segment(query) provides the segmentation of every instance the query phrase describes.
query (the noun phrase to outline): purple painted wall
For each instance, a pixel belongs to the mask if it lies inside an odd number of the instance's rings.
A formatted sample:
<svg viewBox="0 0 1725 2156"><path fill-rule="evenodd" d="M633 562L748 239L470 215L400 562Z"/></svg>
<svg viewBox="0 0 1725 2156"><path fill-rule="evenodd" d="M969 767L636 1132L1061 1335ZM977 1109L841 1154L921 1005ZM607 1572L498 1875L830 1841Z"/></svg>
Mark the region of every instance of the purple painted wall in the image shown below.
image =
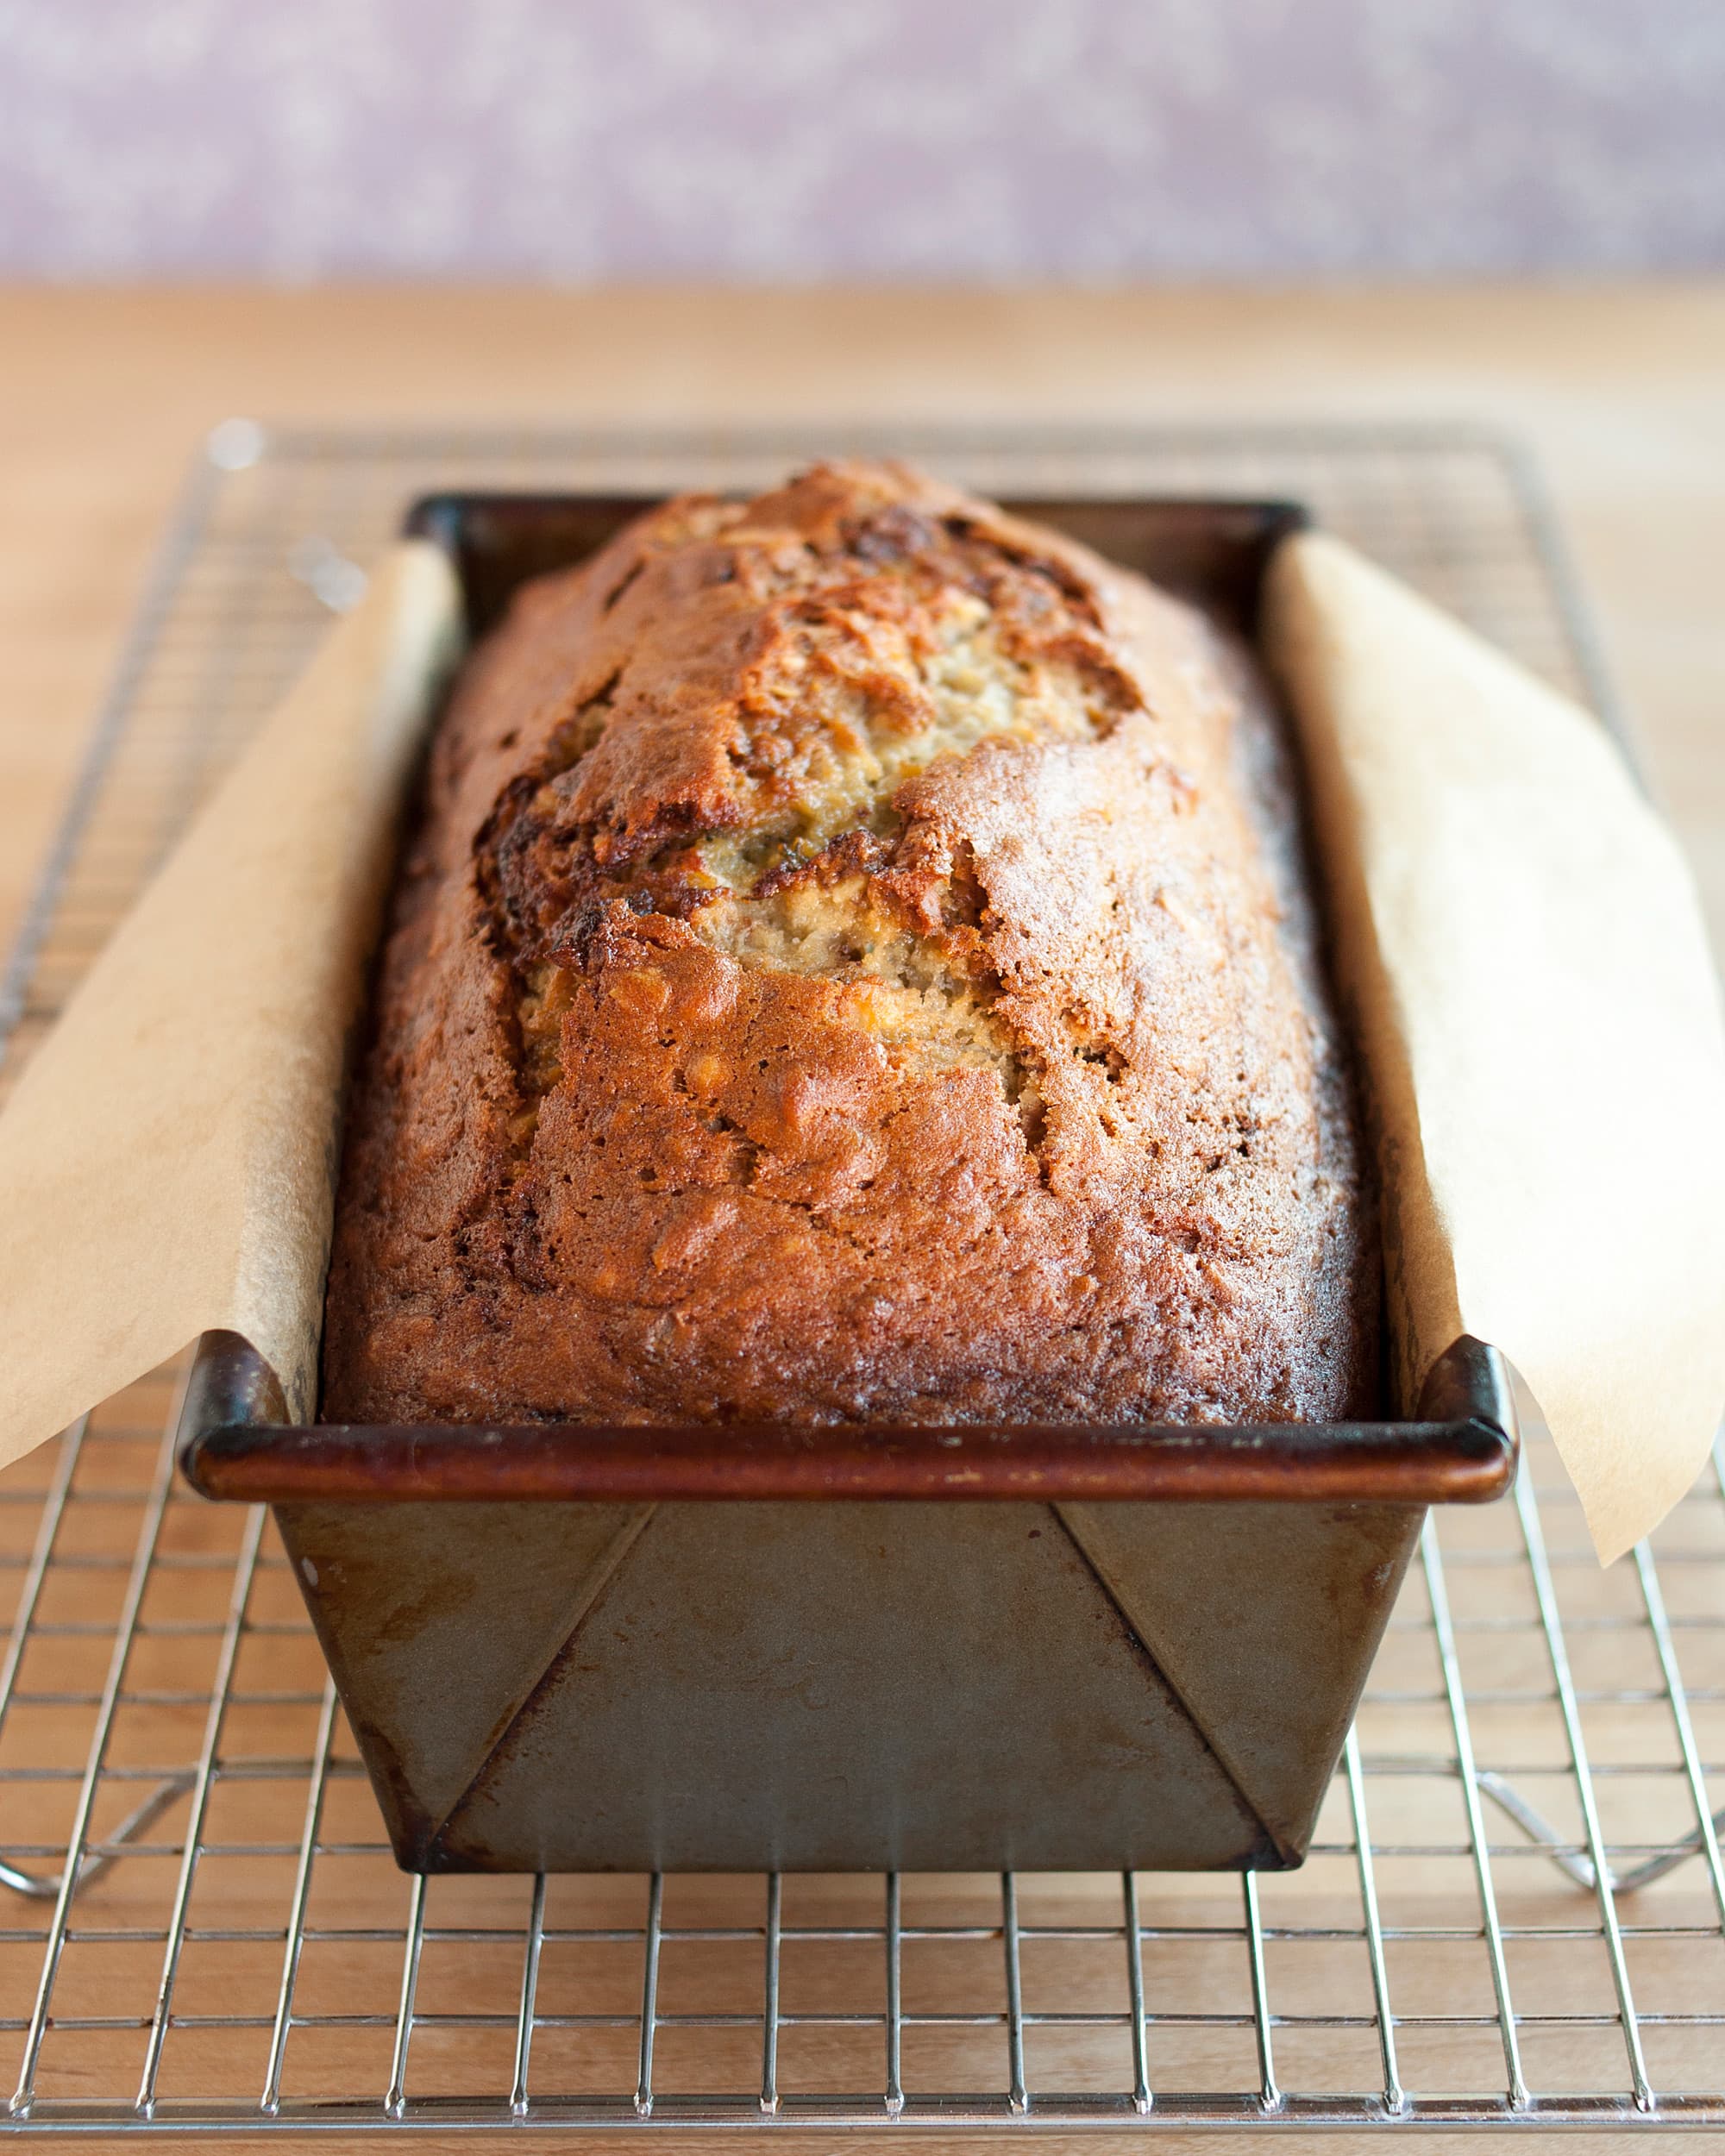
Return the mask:
<svg viewBox="0 0 1725 2156"><path fill-rule="evenodd" d="M1693 268L1725 265L1725 0L0 0L0 274L48 277L470 275L568 279L1079 279Z"/></svg>

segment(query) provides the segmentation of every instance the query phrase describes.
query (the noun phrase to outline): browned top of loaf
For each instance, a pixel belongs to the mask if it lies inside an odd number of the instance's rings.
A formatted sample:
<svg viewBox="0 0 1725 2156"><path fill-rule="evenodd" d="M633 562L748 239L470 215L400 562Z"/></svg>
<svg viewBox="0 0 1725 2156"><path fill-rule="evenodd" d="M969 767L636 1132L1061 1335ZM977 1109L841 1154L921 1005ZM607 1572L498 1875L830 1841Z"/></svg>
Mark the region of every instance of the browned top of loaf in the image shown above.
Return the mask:
<svg viewBox="0 0 1725 2156"><path fill-rule="evenodd" d="M1276 726L1245 661L1197 613L1075 546L894 465L821 467L748 504L685 497L643 517L586 565L530 585L466 671L434 749L425 814L405 863L347 1148L329 1298L325 1414L348 1420L1320 1419L1372 1404L1376 1280L1343 1073L1313 943Z"/></svg>

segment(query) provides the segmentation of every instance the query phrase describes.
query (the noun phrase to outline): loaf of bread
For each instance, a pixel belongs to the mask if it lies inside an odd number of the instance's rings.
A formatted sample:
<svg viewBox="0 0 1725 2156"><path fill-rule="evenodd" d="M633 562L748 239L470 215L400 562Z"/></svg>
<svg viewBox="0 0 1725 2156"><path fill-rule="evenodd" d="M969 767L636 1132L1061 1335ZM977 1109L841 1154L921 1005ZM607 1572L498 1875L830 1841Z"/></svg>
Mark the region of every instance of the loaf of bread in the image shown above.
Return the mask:
<svg viewBox="0 0 1725 2156"><path fill-rule="evenodd" d="M324 1416L340 1421L1207 1422L1333 1419L1377 1407L1378 1262L1343 1050L1327 995L1279 722L1245 653L1201 613L1064 540L895 465L820 466L749 503L688 496L646 514L583 566L530 584L464 672L432 749L422 816L405 856L349 1123L328 1296Z"/></svg>

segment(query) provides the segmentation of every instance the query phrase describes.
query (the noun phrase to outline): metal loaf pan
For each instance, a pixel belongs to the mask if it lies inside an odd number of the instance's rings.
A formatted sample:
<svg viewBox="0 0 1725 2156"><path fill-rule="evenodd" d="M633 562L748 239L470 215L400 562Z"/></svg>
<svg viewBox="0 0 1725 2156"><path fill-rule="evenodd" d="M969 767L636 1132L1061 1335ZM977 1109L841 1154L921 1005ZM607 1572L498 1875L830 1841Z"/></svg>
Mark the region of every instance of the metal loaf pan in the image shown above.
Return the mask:
<svg viewBox="0 0 1725 2156"><path fill-rule="evenodd" d="M181 1467L206 1496L271 1504L380 1799L398 1860L410 1871L1167 1869L1281 1868L1300 1862L1427 1507L1498 1495L1515 1470L1515 1412L1496 1351L1465 1338L1433 1366L1413 1422L1226 1428L409 1427L287 1426L273 1374L233 1334L202 1340L181 1422ZM1284 504L1101 499L1011 504L1220 611L1250 634L1268 554L1302 512ZM444 495L417 505L407 529L445 545L460 568L474 630L484 631L524 577L580 559L643 505L620 498Z"/></svg>

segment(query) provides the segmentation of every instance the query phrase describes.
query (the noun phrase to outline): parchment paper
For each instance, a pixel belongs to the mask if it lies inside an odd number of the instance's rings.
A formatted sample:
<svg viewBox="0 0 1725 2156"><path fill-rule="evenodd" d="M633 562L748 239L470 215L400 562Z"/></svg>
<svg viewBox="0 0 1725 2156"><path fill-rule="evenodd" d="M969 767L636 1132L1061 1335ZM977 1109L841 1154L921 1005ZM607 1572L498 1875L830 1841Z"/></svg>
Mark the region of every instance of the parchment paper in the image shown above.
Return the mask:
<svg viewBox="0 0 1725 2156"><path fill-rule="evenodd" d="M96 963L0 1115L0 1337L5 1344L0 1463L19 1455L213 1327L247 1336L276 1369L296 1418L310 1414L331 1217L337 1096L389 868L398 800L436 682L458 649L460 599L447 557L427 542L397 547L220 787Z"/></svg>
<svg viewBox="0 0 1725 2156"><path fill-rule="evenodd" d="M1501 1346L1539 1396L1604 1557L1647 1532L1690 1483L1725 1402L1725 1056L1716 987L1691 886L1671 840L1594 722L1333 540L1302 534L1283 543L1266 593L1269 649L1294 702L1311 772L1343 979L1365 1050L1384 1172L1393 1322L1405 1411L1429 1362L1465 1330ZM296 1419L312 1414L342 1074L389 867L403 781L460 632L455 576L436 548L400 546L210 803L97 964L0 1117L0 1307L6 1353L0 1461L15 1457L210 1327L243 1333L277 1369Z"/></svg>
<svg viewBox="0 0 1725 2156"><path fill-rule="evenodd" d="M1604 1562L1651 1531L1699 1470L1725 1405L1725 1031L1698 900L1677 847L1596 722L1333 537L1302 533L1279 549L1266 592L1267 646L1299 721L1338 937L1339 973L1368 1063L1384 1185L1389 1291L1404 1413L1430 1360L1464 1331L1494 1344L1516 1365L1546 1416Z"/></svg>

